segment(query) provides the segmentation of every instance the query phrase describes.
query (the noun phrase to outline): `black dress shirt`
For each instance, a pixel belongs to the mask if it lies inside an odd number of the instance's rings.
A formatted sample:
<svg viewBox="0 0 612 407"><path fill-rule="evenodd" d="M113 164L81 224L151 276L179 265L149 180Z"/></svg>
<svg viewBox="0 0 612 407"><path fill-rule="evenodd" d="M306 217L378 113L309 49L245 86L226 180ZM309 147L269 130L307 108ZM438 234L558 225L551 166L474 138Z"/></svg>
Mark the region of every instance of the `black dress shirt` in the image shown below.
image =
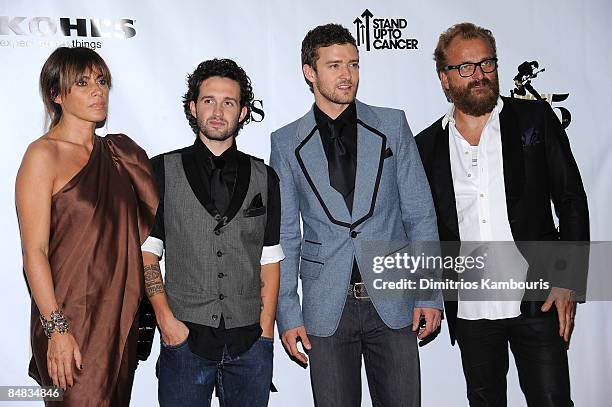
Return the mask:
<svg viewBox="0 0 612 407"><path fill-rule="evenodd" d="M314 115L328 163L332 153L332 145L334 141L330 133L330 123L340 130L340 136L348 154L352 157L352 161L354 165L353 178L345 181L352 185L353 189L351 193L343 197L350 214L352 211L354 196L354 190L357 159L357 114L355 101L353 102L334 120L321 111L315 103L314 108ZM362 281L361 276L355 259L353 262L351 278L351 284L357 283Z"/></svg>
<svg viewBox="0 0 612 407"><path fill-rule="evenodd" d="M230 216L228 223L233 219L232 208L240 207L241 203L236 200L244 196L249 186L250 157L238 150L235 144L217 157L197 138L193 145L180 150L186 174L194 171L198 182L190 185L201 204L213 217L219 214L210 195L210 179L213 170L211 160L214 160L223 167L222 178L230 193L230 203L226 211L220 215ZM209 360L221 360L224 348L227 347L228 354L235 356L248 350L263 333L259 323L248 326L226 329L222 315L219 326L215 328L182 320L190 331L188 340L191 351ZM271 167L266 166L268 173L267 221L264 236L264 246L277 246L280 241L280 199L279 178ZM160 193L160 201L154 227L150 235L165 242L164 217L164 200L165 172L163 155L158 155L151 160Z"/></svg>

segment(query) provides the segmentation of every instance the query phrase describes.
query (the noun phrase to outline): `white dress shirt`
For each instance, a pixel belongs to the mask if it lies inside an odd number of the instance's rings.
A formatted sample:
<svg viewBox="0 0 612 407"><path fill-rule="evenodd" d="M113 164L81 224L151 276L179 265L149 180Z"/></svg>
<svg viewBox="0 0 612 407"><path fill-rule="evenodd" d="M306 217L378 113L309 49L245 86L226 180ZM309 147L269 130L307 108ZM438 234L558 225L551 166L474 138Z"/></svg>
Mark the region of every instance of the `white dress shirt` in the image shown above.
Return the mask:
<svg viewBox="0 0 612 407"><path fill-rule="evenodd" d="M279 244L272 246L263 246L262 253L260 261L260 265L262 265L279 262L285 258L281 245ZM163 254L164 248L164 244L162 240L154 237L150 235L145 241L141 247L141 251L146 251L152 253L156 255L161 259Z"/></svg>
<svg viewBox="0 0 612 407"><path fill-rule="evenodd" d="M508 219L504 181L502 147L499 114L503 106L503 100L499 97L497 103L482 131L479 145L471 146L455 127L454 104L441 122L443 127L449 126L449 144L450 160L454 189L459 230L461 241L478 241L489 242L514 241ZM483 277L489 277L493 280L507 281L511 277L519 281L525 281L527 264L515 245L495 245L486 245L486 269L483 273ZM462 290L459 290L458 309L458 317L470 320L511 318L520 315L520 305L523 291L503 293L505 300L461 301Z"/></svg>

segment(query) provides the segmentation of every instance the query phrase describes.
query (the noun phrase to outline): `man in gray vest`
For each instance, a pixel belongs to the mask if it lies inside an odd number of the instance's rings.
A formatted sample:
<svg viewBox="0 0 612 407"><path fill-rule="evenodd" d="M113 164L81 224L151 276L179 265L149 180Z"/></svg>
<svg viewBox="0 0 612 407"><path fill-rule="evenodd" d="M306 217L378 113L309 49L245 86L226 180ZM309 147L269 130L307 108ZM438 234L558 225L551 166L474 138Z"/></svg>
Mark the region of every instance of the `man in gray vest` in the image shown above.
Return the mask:
<svg viewBox="0 0 612 407"><path fill-rule="evenodd" d="M145 288L154 309L161 334L161 350L158 362L159 400L161 406L199 406L209 404L215 385L223 406L267 406L272 379L273 333L279 283L279 263L284 257L279 241L280 215L279 181L274 171L260 160L238 151L234 140L238 132L249 119L253 93L249 77L233 60L214 60L203 61L188 78L188 90L183 99L185 114L197 138L192 146L160 155L152 159L161 198L154 230L142 247L145 267ZM164 285L158 263L164 251L166 268Z"/></svg>

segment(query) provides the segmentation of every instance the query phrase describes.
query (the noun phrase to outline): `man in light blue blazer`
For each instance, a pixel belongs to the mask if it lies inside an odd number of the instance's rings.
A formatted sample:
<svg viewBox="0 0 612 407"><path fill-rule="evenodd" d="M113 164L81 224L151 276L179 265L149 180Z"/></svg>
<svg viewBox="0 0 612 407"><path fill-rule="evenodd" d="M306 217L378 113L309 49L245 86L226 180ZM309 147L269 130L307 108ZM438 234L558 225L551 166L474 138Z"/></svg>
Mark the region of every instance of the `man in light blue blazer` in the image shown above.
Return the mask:
<svg viewBox="0 0 612 407"><path fill-rule="evenodd" d="M440 292L424 297L413 289L391 294L373 288L372 264L366 257L362 244L369 241L408 242L438 240L436 218L430 190L413 137L403 111L369 106L355 99L359 81L359 58L355 40L347 29L337 24L329 24L311 29L302 42L302 61L304 77L315 97L315 105L306 115L272 134L270 163L279 175L282 201L281 242L286 258L282 263L277 319L282 341L289 354L305 365L310 357L311 382L315 404L320 407L352 407L361 405L361 361L364 357L372 402L376 406L420 406L420 389L417 338L423 339L439 327L442 302ZM302 305L298 295L298 275L302 281ZM297 341L301 342L309 357L298 350ZM420 317L426 323L419 327ZM300 215L303 225L303 234L300 227Z"/></svg>

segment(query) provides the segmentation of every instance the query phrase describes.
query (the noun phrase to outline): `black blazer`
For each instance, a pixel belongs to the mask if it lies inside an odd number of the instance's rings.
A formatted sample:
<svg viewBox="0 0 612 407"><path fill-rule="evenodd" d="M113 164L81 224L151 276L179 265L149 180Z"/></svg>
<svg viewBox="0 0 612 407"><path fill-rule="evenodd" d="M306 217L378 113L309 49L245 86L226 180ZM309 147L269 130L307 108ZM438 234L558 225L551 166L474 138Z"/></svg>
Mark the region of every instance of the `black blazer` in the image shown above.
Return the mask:
<svg viewBox="0 0 612 407"><path fill-rule="evenodd" d="M504 105L500 117L504 180L509 224L515 241L589 241L589 221L587 200L578 168L570 149L568 137L549 104L545 102L502 97ZM449 155L448 125L443 129L441 118L417 135L416 141L431 189L437 216L440 241L460 241L455 198ZM456 319L457 301L445 301L445 308L452 340L454 344L454 326ZM541 316L541 303L525 302L521 303L521 313L526 316ZM555 227L551 206L552 200L559 223L559 230Z"/></svg>

